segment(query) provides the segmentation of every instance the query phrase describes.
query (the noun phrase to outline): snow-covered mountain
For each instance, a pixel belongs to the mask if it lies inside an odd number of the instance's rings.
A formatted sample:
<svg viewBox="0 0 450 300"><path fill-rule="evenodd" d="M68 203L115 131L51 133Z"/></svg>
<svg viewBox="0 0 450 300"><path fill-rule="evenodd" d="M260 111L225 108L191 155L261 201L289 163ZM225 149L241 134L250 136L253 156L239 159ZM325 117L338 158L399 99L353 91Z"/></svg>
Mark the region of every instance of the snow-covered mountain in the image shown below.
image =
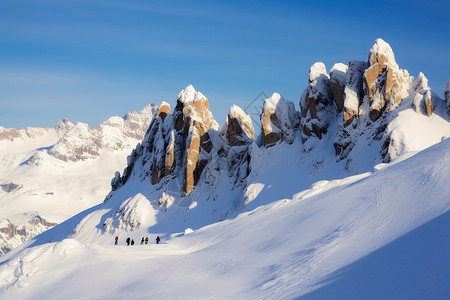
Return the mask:
<svg viewBox="0 0 450 300"><path fill-rule="evenodd" d="M155 105L149 105L140 112L132 112L123 117L114 116L91 130L85 123L74 124L66 119L62 120L53 128L0 129L0 255L34 236L78 213L100 202L102 197L108 193L107 186L114 171L126 165L126 156L144 136L155 111Z"/></svg>
<svg viewBox="0 0 450 300"><path fill-rule="evenodd" d="M209 100L191 85L179 93L174 110L164 101L159 107L144 137L128 157L127 165L121 175L118 171L111 183L111 190L104 202L84 211L33 239L0 258L0 295L12 298L78 298L178 298L289 299L302 297L314 299L447 298L450 293L446 283L450 277L450 264L443 253L450 251L450 244L445 238L449 233L450 190L447 183L449 176L450 126L448 112L450 80L445 89L446 102L432 91L422 73L415 78L397 66L392 48L379 38L370 50L368 61L352 61L347 65L335 64L328 73L324 63L315 63L310 69L307 86L300 99L300 111L296 111L294 103L275 93L264 102L260 118L262 132L255 132L250 116L237 106L231 107L224 125L218 125L209 109ZM163 245L124 246L124 240L129 236L137 242L147 235L152 242L157 235L163 239ZM120 246L113 246L114 236L119 236ZM38 280L46 275L46 283Z"/></svg>
<svg viewBox="0 0 450 300"><path fill-rule="evenodd" d="M450 263L448 259L450 226L450 189L447 182L450 175L450 138L398 163L378 166L375 171L336 180L317 182L308 189L298 188L298 192L289 197L266 198L271 203L241 214L236 218L212 224L194 232L188 231L163 238L163 244L155 245L156 232L151 225L159 221L149 213L153 205L142 195L137 195L123 203L124 218L144 221L139 229L118 228L119 246L113 246L115 234L105 234L102 229L103 220L111 211L115 212L116 204L111 201L88 210L36 237L21 250L17 249L0 258L0 299L78 299L82 298L105 299L204 299L428 299L448 299L450 292L448 281L450 277ZM277 159L266 163L264 168L277 174L286 170L281 161L288 160L294 165L301 160L287 147L279 148ZM127 247L124 240L128 237L134 238L138 245ZM150 245L139 245L139 241L145 236L150 237ZM270 182L281 185L282 181L273 176ZM132 206L138 208L133 215L126 214ZM271 189L261 180L262 189Z"/></svg>
<svg viewBox="0 0 450 300"><path fill-rule="evenodd" d="M368 61L350 61L349 66L339 63L334 65L329 74L322 62L315 63L310 69L308 85L300 99L300 112L295 110L295 105L277 93L265 100L260 118L262 131L255 134L251 118L236 105L231 108L225 124L219 127L209 110L209 100L190 85L178 95L175 109L170 114L170 105L163 102L145 137L128 158L128 165L121 176L118 172L112 182L112 190L105 201L118 201L118 205L124 200L140 193L151 201L161 220L170 220L170 229L174 223L181 223L175 231L181 231L185 225L198 228L266 203L255 185L260 172L260 165L266 161L275 159L280 148L289 147L300 158L300 162L292 166L286 165L286 172L276 176L284 179L279 188L268 180L274 199L281 194L291 197L289 182L294 186L293 192L308 188L313 182L346 177L372 170L374 165L389 162L407 153L422 150L441 141L443 137L450 136L450 126L446 103L429 88L426 78L421 72L416 79L397 66L392 49L385 41L378 39L370 50ZM122 210L118 208L115 215L107 219L104 225L105 230L113 232L116 228L114 221L129 222L120 218ZM168 221L158 222L157 227L167 228Z"/></svg>

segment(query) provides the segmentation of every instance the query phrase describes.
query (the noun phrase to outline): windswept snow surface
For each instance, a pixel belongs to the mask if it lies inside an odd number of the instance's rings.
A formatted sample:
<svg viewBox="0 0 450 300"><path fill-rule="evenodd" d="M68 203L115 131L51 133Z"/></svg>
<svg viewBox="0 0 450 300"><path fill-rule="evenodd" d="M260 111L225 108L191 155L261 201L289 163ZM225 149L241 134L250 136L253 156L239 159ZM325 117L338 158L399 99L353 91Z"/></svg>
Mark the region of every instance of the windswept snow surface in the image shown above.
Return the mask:
<svg viewBox="0 0 450 300"><path fill-rule="evenodd" d="M450 188L447 181L450 176L450 138L439 143L413 156L403 157L393 163L376 167L376 171L336 180L317 182L305 190L299 183L285 182L291 191L298 185L297 193L290 197L266 199L267 204L241 214L236 217L198 229L188 235L181 233L164 237L161 245L154 245L156 233L147 225L153 222L149 205L144 213L133 213L134 207L145 206L145 195L140 195L128 200L123 208L132 216L148 226L136 226L134 231L106 231L101 227L115 203L108 202L89 209L0 258L0 299L124 299L196 299L200 298L217 299L441 299L450 298L450 239ZM269 197L259 192L269 187L254 179L255 204L259 197ZM124 241L130 235L137 245L126 247ZM151 245L139 245L142 236L149 236ZM121 245L113 247L114 237L118 233Z"/></svg>

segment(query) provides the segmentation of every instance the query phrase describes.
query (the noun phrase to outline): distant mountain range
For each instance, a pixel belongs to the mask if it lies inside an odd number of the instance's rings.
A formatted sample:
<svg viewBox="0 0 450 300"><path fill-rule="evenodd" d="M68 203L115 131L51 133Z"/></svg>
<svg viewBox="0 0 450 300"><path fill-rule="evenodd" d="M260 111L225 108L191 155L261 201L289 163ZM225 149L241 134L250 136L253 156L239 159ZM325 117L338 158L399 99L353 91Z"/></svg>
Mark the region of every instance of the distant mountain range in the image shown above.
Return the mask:
<svg viewBox="0 0 450 300"><path fill-rule="evenodd" d="M0 126L0 254L4 253L77 213L100 202L108 192L107 186L114 171L126 165L126 156L144 136L156 109L155 105L149 105L140 112L132 112L123 117L114 116L91 130L85 123L74 124L66 119L62 120L53 128L6 129Z"/></svg>

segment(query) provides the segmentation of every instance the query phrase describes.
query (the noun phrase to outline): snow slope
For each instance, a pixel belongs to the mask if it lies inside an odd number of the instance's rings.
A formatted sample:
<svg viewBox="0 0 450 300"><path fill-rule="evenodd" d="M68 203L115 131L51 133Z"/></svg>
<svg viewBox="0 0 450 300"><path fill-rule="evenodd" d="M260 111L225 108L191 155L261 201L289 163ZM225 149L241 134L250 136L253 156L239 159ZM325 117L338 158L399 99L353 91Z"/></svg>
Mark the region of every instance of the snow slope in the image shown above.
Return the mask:
<svg viewBox="0 0 450 300"><path fill-rule="evenodd" d="M19 130L0 128L0 179L0 254L6 252L32 237L65 220L77 213L101 202L108 192L108 185L115 171L122 169L126 164L126 157L138 142L142 140L155 111L155 105L149 105L140 112L132 112L123 117L114 116L93 129L82 123L73 124L67 120L60 121L55 128L28 128Z"/></svg>
<svg viewBox="0 0 450 300"><path fill-rule="evenodd" d="M235 218L207 226L187 235L181 234L163 239L163 245L153 245L155 235L149 228L151 222L134 232L119 231L120 246L113 246L114 234L102 233L102 220L112 204L107 202L82 213L28 242L26 247L12 251L0 259L0 294L2 299L61 298L113 299L128 298L138 299L197 298L230 299L385 299L445 299L449 297L450 262L447 258L450 248L448 237L450 233L450 189L447 183L450 173L450 138L413 156L405 157L388 165L378 166L375 171L338 180L317 182L307 189L285 199L276 198L271 203L241 214ZM151 245L124 246L124 240L128 235L139 241L142 236L150 236ZM127 203L141 204L147 200L140 195ZM79 224L73 233L74 224Z"/></svg>

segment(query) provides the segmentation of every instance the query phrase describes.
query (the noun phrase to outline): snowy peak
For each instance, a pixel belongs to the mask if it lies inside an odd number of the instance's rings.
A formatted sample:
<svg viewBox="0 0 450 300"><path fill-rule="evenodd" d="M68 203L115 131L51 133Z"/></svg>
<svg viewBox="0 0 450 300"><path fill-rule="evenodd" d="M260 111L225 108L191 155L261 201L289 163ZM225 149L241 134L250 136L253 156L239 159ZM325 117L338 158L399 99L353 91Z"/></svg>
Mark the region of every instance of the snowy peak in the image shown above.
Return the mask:
<svg viewBox="0 0 450 300"><path fill-rule="evenodd" d="M265 100L261 117L263 145L267 147L275 145L277 142L282 141L292 144L294 140L294 131L298 126L299 122L298 115L295 109L293 102L285 100L279 93L275 93L270 97Z"/></svg>
<svg viewBox="0 0 450 300"><path fill-rule="evenodd" d="M333 96L338 112L342 112L344 105L344 90L346 85L348 66L341 63L336 63L330 71L330 83Z"/></svg>
<svg viewBox="0 0 450 300"><path fill-rule="evenodd" d="M0 254L5 253L69 217L100 202L109 191L108 184L115 170L124 168L126 164L126 156L143 138L156 109L155 104L149 104L142 111L127 113L124 117L114 116L92 129L85 123L73 123L66 119L62 120L52 128L0 129L0 208Z"/></svg>
<svg viewBox="0 0 450 300"><path fill-rule="evenodd" d="M283 98L278 92L265 100L260 116L261 126L261 139L257 139L250 116L237 106L231 106L224 125L219 128L210 111L208 99L190 85L179 93L173 112L167 102L162 103L143 140L129 156L127 168L112 180L112 190L106 199L109 204L118 206L126 199L131 199L139 192L149 199L153 199L153 209L162 214L167 213L171 220L189 220L191 211L198 206L215 220L223 219L248 205L255 205L253 201L262 190L262 186L253 182L266 162L284 160L277 157L279 151L293 151L295 159L290 158L284 169L290 169L294 160L311 176L328 177L331 171L346 174L355 174L373 169L374 165L392 160L410 151L419 151L440 141L443 136L450 135L450 127L447 117L443 115L443 102L428 86L426 77L421 73L415 81L407 72L398 68L391 47L379 38L370 51L369 61L352 60L348 64L336 63L328 73L326 66L319 61L310 67L307 86L300 99L300 114L295 108L294 103ZM198 195L203 195L204 203L197 202ZM286 176L282 171L279 176Z"/></svg>
<svg viewBox="0 0 450 300"><path fill-rule="evenodd" d="M205 133L209 128L213 128L217 129L218 126L214 119L212 114L209 109L209 101L201 92L197 92L191 84L179 93L177 100L177 104L175 109L176 121L176 129L179 130L184 126L186 131L189 124L182 125L182 121L195 121L198 123L202 123L195 126L202 131L201 134Z"/></svg>
<svg viewBox="0 0 450 300"><path fill-rule="evenodd" d="M305 146L305 151L308 152L314 147L317 139L322 139L322 136L328 132L328 126L336 113L335 110L329 74L327 72L325 65L321 62L317 62L311 66L309 73L309 84L303 93L300 100L301 120L300 122L302 130L302 140Z"/></svg>
<svg viewBox="0 0 450 300"><path fill-rule="evenodd" d="M246 114L239 106L233 105L230 110L227 116L226 125L225 123L226 139L230 146L241 146L246 144L250 144L255 138L255 134L253 125L251 119L250 115Z"/></svg>
<svg viewBox="0 0 450 300"><path fill-rule="evenodd" d="M180 191L188 195L196 184L207 162L213 145L209 132L218 129L218 125L209 109L209 100L201 93L196 91L193 86L189 85L179 93L174 113L170 114L170 105L165 102L161 103L156 117L152 122L142 143L138 145L129 158L129 164L121 176L115 178L112 183L113 191L126 183L131 175L142 180L150 176L152 185L162 185L178 177L182 177L183 183ZM180 172L183 176L178 176Z"/></svg>
<svg viewBox="0 0 450 300"><path fill-rule="evenodd" d="M62 131L66 132L72 128L75 125L66 118L62 119L64 120L59 121L55 127L56 130L58 131Z"/></svg>
<svg viewBox="0 0 450 300"><path fill-rule="evenodd" d="M385 66L389 66L390 68L397 69L399 68L395 60L394 52L389 44L379 37L375 42L371 49L370 49L368 62L372 66L377 64Z"/></svg>
<svg viewBox="0 0 450 300"><path fill-rule="evenodd" d="M197 101L202 101L206 100L207 101L206 97L200 92L197 92L194 87L190 84L178 94L177 100L183 103L189 103L191 104Z"/></svg>
<svg viewBox="0 0 450 300"><path fill-rule="evenodd" d="M34 140L41 138L45 138L45 136L51 135L55 133L55 128L42 128L28 127L21 129L10 128L6 128L0 127L0 142L5 142L5 143L9 142L11 143L15 141L15 140L19 140L23 142ZM63 134L64 130L59 132Z"/></svg>
<svg viewBox="0 0 450 300"><path fill-rule="evenodd" d="M157 116L161 118L163 122L166 117L166 116L170 114L170 104L166 103L168 102L163 101L160 105L157 114Z"/></svg>
<svg viewBox="0 0 450 300"><path fill-rule="evenodd" d="M365 89L370 105L370 117L372 121L376 121L386 109L389 112L399 105L401 101L408 95L407 91L409 87L410 78L408 72L399 69L398 65L396 64L393 52L389 44L378 38L369 53L369 68L365 70L364 79Z"/></svg>
<svg viewBox="0 0 450 300"><path fill-rule="evenodd" d="M380 158L386 162L398 156L398 147L404 142L399 140L393 142L391 137L399 136L388 131L387 126L397 115L400 111L411 108L418 114L429 116L437 115L446 119L446 114L442 113L443 102L428 86L426 78L421 72L416 80L405 70L400 69L395 60L395 56L390 45L381 39L377 39L369 52L368 62L354 60L349 62L348 66L340 63L335 64L328 75L325 65L319 62L314 64L310 69L308 86L303 93L300 100L301 116L301 131L304 151L309 152L317 146L323 138L330 131L330 127L337 127L337 133L334 142L336 160L340 161L348 158L360 137L364 134L368 140L382 141L383 145L380 150ZM349 157L348 164L353 159Z"/></svg>
<svg viewBox="0 0 450 300"><path fill-rule="evenodd" d="M114 116L92 129L85 123L78 123L70 128L60 140L50 149L49 154L60 160L67 161L77 161L96 158L100 156L103 152L110 152L129 148L134 146L137 140L142 140L149 125L150 121L155 113L157 107L153 104L151 104L139 112L129 112L122 118L118 116Z"/></svg>

